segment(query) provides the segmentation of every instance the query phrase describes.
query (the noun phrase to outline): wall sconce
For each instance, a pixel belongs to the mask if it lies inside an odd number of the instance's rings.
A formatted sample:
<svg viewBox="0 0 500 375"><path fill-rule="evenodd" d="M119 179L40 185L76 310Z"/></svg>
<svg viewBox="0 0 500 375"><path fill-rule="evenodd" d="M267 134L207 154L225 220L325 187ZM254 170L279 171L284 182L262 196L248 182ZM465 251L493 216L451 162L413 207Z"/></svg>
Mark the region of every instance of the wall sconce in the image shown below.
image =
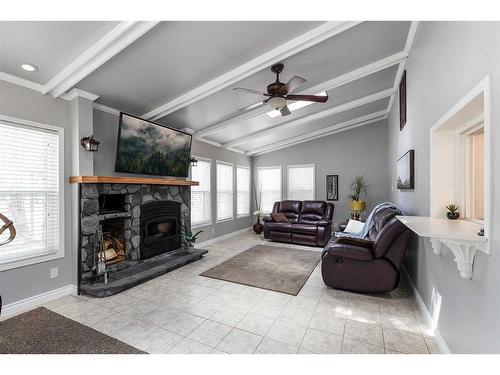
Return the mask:
<svg viewBox="0 0 500 375"><path fill-rule="evenodd" d="M100 142L94 139L92 134L91 136L87 137L83 137L81 140L81 145L85 151L95 152L98 151L99 146Z"/></svg>
<svg viewBox="0 0 500 375"><path fill-rule="evenodd" d="M190 156L190 165L194 167L195 166L196 166L198 161L194 156Z"/></svg>

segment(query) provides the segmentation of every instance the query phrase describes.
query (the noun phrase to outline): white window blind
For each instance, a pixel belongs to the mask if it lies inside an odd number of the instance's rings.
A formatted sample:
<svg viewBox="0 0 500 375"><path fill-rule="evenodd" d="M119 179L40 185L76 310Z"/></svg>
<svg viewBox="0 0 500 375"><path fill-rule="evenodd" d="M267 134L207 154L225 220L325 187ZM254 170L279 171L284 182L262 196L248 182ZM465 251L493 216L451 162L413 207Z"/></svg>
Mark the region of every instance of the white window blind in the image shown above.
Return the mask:
<svg viewBox="0 0 500 375"><path fill-rule="evenodd" d="M315 196L315 169L314 165L299 165L295 166L288 166L288 199L293 200L314 200Z"/></svg>
<svg viewBox="0 0 500 375"><path fill-rule="evenodd" d="M225 220L233 218L233 165L217 162L217 220Z"/></svg>
<svg viewBox="0 0 500 375"><path fill-rule="evenodd" d="M191 186L191 223L193 226L205 224L209 224L211 221L211 207L210 170L211 162L207 160L198 160L197 165L191 167L191 179L199 182L199 186Z"/></svg>
<svg viewBox="0 0 500 375"><path fill-rule="evenodd" d="M277 201L281 200L281 167L271 167L267 168L258 168L258 189L259 193L257 199L260 200L260 208L262 212L268 213L272 211L273 204Z"/></svg>
<svg viewBox="0 0 500 375"><path fill-rule="evenodd" d="M40 128L0 122L0 212L14 222L17 235L15 239L7 245L0 247L0 265L3 265L58 253L63 250L60 241L61 235L60 211L62 200L59 151L60 147L60 138L58 132ZM0 242L5 240L4 236L8 236L8 230L1 235Z"/></svg>
<svg viewBox="0 0 500 375"><path fill-rule="evenodd" d="M246 167L237 166L237 216L244 216L249 215L250 211L250 168Z"/></svg>

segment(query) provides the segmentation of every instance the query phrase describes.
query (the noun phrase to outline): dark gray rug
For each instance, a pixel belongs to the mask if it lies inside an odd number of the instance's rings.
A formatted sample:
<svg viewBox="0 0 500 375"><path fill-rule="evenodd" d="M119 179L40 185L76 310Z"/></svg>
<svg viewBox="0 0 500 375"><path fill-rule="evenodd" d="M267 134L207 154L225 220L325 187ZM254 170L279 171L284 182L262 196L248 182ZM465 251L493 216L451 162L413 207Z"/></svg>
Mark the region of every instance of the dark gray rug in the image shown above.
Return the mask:
<svg viewBox="0 0 500 375"><path fill-rule="evenodd" d="M4 321L0 322L0 354L139 354L143 352L129 345L45 308L41 307Z"/></svg>
<svg viewBox="0 0 500 375"><path fill-rule="evenodd" d="M202 276L223 280L293 295L297 295L320 260L321 256L321 251L304 250L273 246L257 245L214 267L200 274Z"/></svg>

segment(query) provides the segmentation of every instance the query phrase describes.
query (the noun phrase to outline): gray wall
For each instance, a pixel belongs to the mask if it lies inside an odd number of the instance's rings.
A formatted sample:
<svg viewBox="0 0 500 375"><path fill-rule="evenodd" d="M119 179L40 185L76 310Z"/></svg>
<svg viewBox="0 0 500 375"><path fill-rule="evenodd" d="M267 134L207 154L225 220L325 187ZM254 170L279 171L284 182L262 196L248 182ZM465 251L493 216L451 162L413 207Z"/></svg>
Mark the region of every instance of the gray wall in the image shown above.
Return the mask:
<svg viewBox="0 0 500 375"><path fill-rule="evenodd" d="M45 292L70 284L74 284L76 272L76 265L74 253L73 236L70 223L72 215L71 200L71 187L67 180L71 172L72 147L71 140L70 102L59 99L53 99L50 95L44 96L32 90L0 81L0 114L62 127L65 129L65 163L64 167L65 175L65 215L66 219L65 240L66 245L65 252L65 258L0 272L0 292L2 296L4 305ZM49 272L52 267L59 267L59 276L55 279L50 279Z"/></svg>
<svg viewBox="0 0 500 375"><path fill-rule="evenodd" d="M349 197L349 187L352 180L356 175L364 175L368 183L368 194L362 198L367 201L367 211L369 212L373 206L387 199L389 186L387 169L384 167L387 161L387 125L385 120L333 135L254 157L253 166L255 177L257 173L257 167L282 165L282 189L283 199L287 198L287 178L286 173L287 165L302 164L315 164L316 170L315 180L316 186L316 200L326 200L326 183L325 176L329 174L339 174L339 201L332 201L335 205L334 222L339 223L350 217L350 211L348 207Z"/></svg>
<svg viewBox="0 0 500 375"><path fill-rule="evenodd" d="M409 214L426 216L430 215L429 130L432 125L488 74L491 74L493 115L492 122L493 145L500 145L500 132L496 131L499 121L500 105L498 101L500 82L500 23L448 22L422 22L419 27L407 65L407 122L403 131L399 131L399 107L396 99L389 120L389 138L388 161L390 168L390 180L394 183L396 172L396 159L409 149L415 149L416 182L414 191L397 191L393 183L391 197ZM491 256L480 253L475 258L473 280L465 280L460 277L450 252L437 256L433 254L428 240L415 238L405 264L420 294L429 309L432 291L436 290L442 297L438 328L453 353L500 353L500 275L499 232L494 228L491 238ZM493 191L497 192L499 180L500 154L493 148ZM500 211L498 195L494 193L492 227L498 229Z"/></svg>
<svg viewBox="0 0 500 375"><path fill-rule="evenodd" d="M201 157L211 159L212 163L211 172L211 181L212 225L198 228L204 231L199 237L199 241L203 241L230 233L241 229L248 228L251 223L250 217L231 220L216 224L216 169L215 164L217 160L232 163L236 166L237 165L247 166L251 167L251 158L245 156L234 152L201 142L193 141L192 148L192 154ZM98 110L94 110L94 132L95 138L101 142L100 147L100 151L94 154L94 175L116 175L125 176L128 174L122 173L118 173L114 171L118 131L118 116ZM234 217L236 217L236 185L234 185L234 199L233 203L234 213ZM235 168L233 174L237 174Z"/></svg>

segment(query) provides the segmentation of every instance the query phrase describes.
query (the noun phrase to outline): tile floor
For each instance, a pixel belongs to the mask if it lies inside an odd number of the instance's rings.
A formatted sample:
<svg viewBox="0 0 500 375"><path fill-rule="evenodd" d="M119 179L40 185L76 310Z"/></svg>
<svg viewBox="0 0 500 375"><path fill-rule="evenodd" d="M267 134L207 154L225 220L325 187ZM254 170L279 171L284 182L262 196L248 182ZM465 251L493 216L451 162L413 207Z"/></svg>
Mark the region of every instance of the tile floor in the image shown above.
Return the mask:
<svg viewBox="0 0 500 375"><path fill-rule="evenodd" d="M432 328L427 326L405 281L393 292L380 295L364 295L335 290L325 287L322 281L319 264L297 297L199 276L200 273L257 244L264 243L261 238L249 232L215 244L207 248L209 252L203 259L157 278L115 296L101 299L78 296L68 296L47 304L47 308L150 353L256 353L260 354L297 353L374 353L437 353L437 345L433 338ZM265 242L277 246L287 246L291 245ZM314 251L322 251L316 248L307 248Z"/></svg>

